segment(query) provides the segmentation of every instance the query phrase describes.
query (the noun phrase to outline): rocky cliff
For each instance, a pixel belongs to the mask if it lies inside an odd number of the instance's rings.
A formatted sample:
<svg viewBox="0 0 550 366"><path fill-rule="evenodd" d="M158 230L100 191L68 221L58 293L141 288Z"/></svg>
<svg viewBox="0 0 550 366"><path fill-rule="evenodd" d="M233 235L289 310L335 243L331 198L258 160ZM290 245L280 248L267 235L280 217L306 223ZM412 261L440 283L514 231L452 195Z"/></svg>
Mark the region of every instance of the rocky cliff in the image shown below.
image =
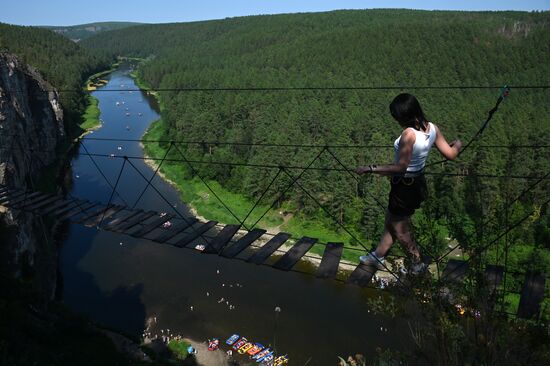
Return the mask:
<svg viewBox="0 0 550 366"><path fill-rule="evenodd" d="M0 183L11 187L31 189L42 171L56 160L55 149L65 137L62 111L57 93L40 75L35 69L24 64L13 55L0 51ZM28 282L46 299L51 299L55 292L57 262L55 246L51 237L51 223L46 223L40 218L15 210L10 210L0 205L0 271L2 275L23 279Z"/></svg>

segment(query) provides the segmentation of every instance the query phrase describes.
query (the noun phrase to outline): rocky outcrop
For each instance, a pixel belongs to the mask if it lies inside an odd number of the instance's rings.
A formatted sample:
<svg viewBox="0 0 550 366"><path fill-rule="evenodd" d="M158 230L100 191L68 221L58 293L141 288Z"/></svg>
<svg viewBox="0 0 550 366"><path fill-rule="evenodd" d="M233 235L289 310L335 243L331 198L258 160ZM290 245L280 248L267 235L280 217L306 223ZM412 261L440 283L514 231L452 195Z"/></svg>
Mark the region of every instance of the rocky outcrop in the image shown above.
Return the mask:
<svg viewBox="0 0 550 366"><path fill-rule="evenodd" d="M53 164L56 159L56 147L65 137L65 130L63 122L63 114L57 94L35 69L24 64L13 55L0 51L0 183L11 187L32 189L32 185L46 166ZM57 262L55 246L51 237L51 223L40 222L41 218L37 218L19 211L6 209L0 205L0 270L3 275L24 279L31 282L33 287L46 298L51 299L55 291Z"/></svg>

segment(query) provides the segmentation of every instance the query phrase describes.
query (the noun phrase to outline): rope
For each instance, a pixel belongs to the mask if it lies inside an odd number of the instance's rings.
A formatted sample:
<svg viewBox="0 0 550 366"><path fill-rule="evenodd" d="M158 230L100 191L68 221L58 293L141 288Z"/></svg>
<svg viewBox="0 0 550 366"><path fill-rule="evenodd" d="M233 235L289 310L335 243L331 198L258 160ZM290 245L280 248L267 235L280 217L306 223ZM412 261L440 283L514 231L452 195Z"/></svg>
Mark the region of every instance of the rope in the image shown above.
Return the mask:
<svg viewBox="0 0 550 366"><path fill-rule="evenodd" d="M105 215L105 214L108 210L115 192L124 169L125 165L128 160L125 156L123 162L123 163L119 172L114 186L112 190L108 201L104 211L103 211L101 219L98 225L97 226L98 229L101 228Z"/></svg>
<svg viewBox="0 0 550 366"><path fill-rule="evenodd" d="M140 200L150 185L152 181L153 180L160 169L165 160L169 153L173 145L172 142L166 151L166 152L160 163L157 166L152 177L147 181L147 185L146 186L142 191L137 199L134 203L132 207L132 209L136 207L137 204Z"/></svg>
<svg viewBox="0 0 550 366"><path fill-rule="evenodd" d="M360 180L355 173L353 175L352 171L345 166L338 157L329 150L329 152L333 157L359 184ZM429 255L432 259L434 257L433 253L425 248L423 248L419 242L415 240L416 245L418 245L422 251ZM384 211L385 213L386 209L386 206L381 203L373 194L367 191L369 194ZM379 263L383 264L380 260ZM376 257L375 258L378 260Z"/></svg>
<svg viewBox="0 0 550 366"><path fill-rule="evenodd" d="M254 223L251 227L250 230L255 227L258 223L271 209L284 195L294 184L307 170L308 169L303 169L300 173L285 189L273 202L268 208ZM319 159L319 158L325 150L323 147L315 157L307 166L307 168L311 167L312 164Z"/></svg>
<svg viewBox="0 0 550 366"><path fill-rule="evenodd" d="M236 215L223 201L215 192L210 186L194 168L190 162L186 159L184 155L178 147L177 145L174 145L175 149L179 152L183 159L183 161L187 163L191 170L193 174L199 177L199 178L216 198L224 207L240 224L241 227L242 225L245 229L249 230L244 223L244 222L239 219Z"/></svg>
<svg viewBox="0 0 550 366"><path fill-rule="evenodd" d="M300 170L324 171L333 172L355 172L347 168L312 167L290 165L261 164L243 163L239 163L220 161L208 161L200 160L165 158L167 159L153 157L131 156L125 156L130 160L145 160L175 162L180 162L202 164L222 165L227 166L272 169L276 169L280 168ZM548 180L550 177L544 176L510 175L486 174L478 174L474 172L462 173L432 172L425 172L424 175L459 177L465 177L474 176L482 178L508 178L512 179L543 180ZM92 157L113 158L121 159L124 156L116 155L111 155L96 153L89 153L77 152L74 154L79 155ZM29 151L40 151L42 150L30 149L26 149ZM0 150L7 149L0 147Z"/></svg>
<svg viewBox="0 0 550 366"><path fill-rule="evenodd" d="M282 169L279 169L276 174L271 181L267 187L260 196L246 216L243 220L243 226L244 224L244 223L252 213L259 203L260 203L264 196L269 190L273 184L279 176L282 171Z"/></svg>
<svg viewBox="0 0 550 366"><path fill-rule="evenodd" d="M341 227L345 230L348 235L362 246L364 250L368 252L367 247L348 230L344 225L340 223L338 219L327 209L314 197L296 180L295 183L301 189L326 213ZM387 267L383 262L378 260L378 261L392 276L396 278L397 282L404 285L398 276ZM288 175L292 180L293 178L290 173L283 169L283 172Z"/></svg>
<svg viewBox="0 0 550 366"><path fill-rule="evenodd" d="M88 150L82 141L80 140L81 145L84 149L94 165L99 172L107 183L112 189L114 189L113 185L112 185L103 172L97 164ZM129 206L120 194L115 190L115 192L119 198L123 201L126 206ZM125 160L128 160L127 156L126 158L125 156ZM78 155L81 152L77 152Z"/></svg>
<svg viewBox="0 0 550 366"><path fill-rule="evenodd" d="M189 220L182 215L168 200L152 183L151 186L157 193L168 205L171 209L175 211L176 214L188 224L190 224ZM127 160L129 164L133 167L144 180L147 181L147 179L137 167L129 160ZM200 237L205 240L206 244L208 242L201 233ZM196 232L197 230L193 227L195 226L191 225L191 229Z"/></svg>
<svg viewBox="0 0 550 366"><path fill-rule="evenodd" d="M487 127L489 122L492 118L494 114L497 110L502 101L509 95L510 89L511 88L506 85L501 88L501 92L494 107L488 112L488 116L487 118L480 128L469 141L462 149L462 150L458 152L457 157L463 153L472 143L478 139ZM446 162L450 160L446 158L445 159L425 165L425 168Z"/></svg>
<svg viewBox="0 0 550 366"><path fill-rule="evenodd" d="M473 254L464 262L468 263L473 259L480 255L501 238L506 235L512 230L520 225L534 214L536 213L536 210L532 210L531 212L507 228L504 232L499 235L493 240L487 244L475 250ZM440 279L442 280L448 276L458 269L460 267L456 267L456 268L449 272ZM550 204L550 199L545 201L540 205L543 206Z"/></svg>
<svg viewBox="0 0 550 366"><path fill-rule="evenodd" d="M522 191L515 199L508 203L505 207L506 210L513 204L526 194L535 188L539 184L544 180L550 178L550 171L543 176L539 178L537 182L534 183ZM443 255L439 257L437 261L439 262L446 257L453 251L461 245L457 244L449 250ZM490 218L481 223L481 227L484 227L489 224L493 222L494 218ZM467 237L467 241L471 240L471 237Z"/></svg>
<svg viewBox="0 0 550 366"><path fill-rule="evenodd" d="M268 92L272 91L276 92L297 91L350 91L373 90L470 90L482 90L500 88L500 86L482 85L404 85L398 86L394 85L386 86L380 86L318 86L310 87L306 86L300 87L204 87L182 88L160 88L106 89L106 88L90 90L84 89L45 89L34 93L46 93L55 92L59 93L68 92L74 93L111 92L203 92ZM517 89L546 90L550 89L550 85L515 85L510 87ZM5 91L11 93L22 93L27 91L14 89Z"/></svg>

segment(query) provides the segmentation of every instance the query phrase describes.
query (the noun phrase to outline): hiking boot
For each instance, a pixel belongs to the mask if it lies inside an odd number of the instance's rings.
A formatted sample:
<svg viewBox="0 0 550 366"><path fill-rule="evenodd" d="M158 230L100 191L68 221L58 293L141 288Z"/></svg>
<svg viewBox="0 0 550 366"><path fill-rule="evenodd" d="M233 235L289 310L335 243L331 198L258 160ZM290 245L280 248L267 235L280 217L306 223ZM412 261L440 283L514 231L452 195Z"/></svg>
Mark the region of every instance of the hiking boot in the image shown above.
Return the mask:
<svg viewBox="0 0 550 366"><path fill-rule="evenodd" d="M380 270L385 268L383 264L384 264L384 257L380 258L375 255L374 252L359 257L360 262L366 265L372 266Z"/></svg>

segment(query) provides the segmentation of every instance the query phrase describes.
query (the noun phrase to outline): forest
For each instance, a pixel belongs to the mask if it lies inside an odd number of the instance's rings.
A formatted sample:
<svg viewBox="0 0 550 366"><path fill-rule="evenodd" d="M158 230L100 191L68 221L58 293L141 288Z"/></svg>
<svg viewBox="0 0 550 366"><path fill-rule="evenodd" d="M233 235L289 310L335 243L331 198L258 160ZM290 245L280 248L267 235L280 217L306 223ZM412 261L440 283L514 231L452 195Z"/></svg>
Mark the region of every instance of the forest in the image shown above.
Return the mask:
<svg viewBox="0 0 550 366"><path fill-rule="evenodd" d="M323 153L302 176L297 184L280 196L299 169L289 169L273 182L262 203L279 198L276 207L304 220L313 220L332 231L327 240L340 240L359 247L357 240L373 245L380 235L389 184L385 178L367 177L360 180L344 171L362 164L390 162L393 158L392 143L401 131L388 112L389 101L402 90L417 95L429 119L437 124L449 141L459 137L465 144L477 133L500 94L499 86L512 85L511 92L480 137L456 162L437 164L426 169L431 196L414 218L420 244L435 256L445 252L450 242L458 242L466 255L491 242L510 224L532 212L529 219L485 252L487 262L503 263L505 259L510 269L524 272L526 268L550 272L550 223L547 200L550 151L545 137L550 131L548 89L513 88L517 86L548 85L550 46L549 14L512 12L455 12L391 10L371 10L233 18L219 21L141 26L98 35L82 42L83 46L117 55L147 58L139 67L138 76L145 84L161 91L162 127L157 127L157 139L189 142L181 146L188 160L234 164L193 164L193 170L181 163L187 177L197 176L217 181L225 189L250 197L247 208L265 192L278 169L249 168L240 164L304 167L326 146L339 145ZM428 163L439 161L442 157L433 151ZM257 88L266 90L193 90L202 89L236 89ZM306 90L268 90L272 88L313 88ZM262 212L253 213L247 222L253 223ZM261 144L287 144L296 146L265 146ZM437 88L446 86L465 86L461 88ZM509 249L504 259L503 244ZM215 143L236 142L242 145ZM173 150L169 156L179 158Z"/></svg>
<svg viewBox="0 0 550 366"><path fill-rule="evenodd" d="M230 206L241 220L260 197L262 201L244 224L251 226L274 201L271 219L259 223L275 226L296 236L309 235L327 241L341 241L357 249L375 245L382 230L389 184L386 178L375 176L359 177L350 172L359 165L392 162L394 140L402 132L389 113L388 104L400 91L417 95L429 120L437 124L449 141L458 138L471 145L455 162L439 163L441 156L433 150L426 173L430 196L413 218L418 239L424 253L436 258L458 243L462 259L475 258L474 265L501 264L511 274L506 283L507 291L513 291L504 310L515 312L525 271L550 272L550 214L549 210L550 144L545 140L550 132L549 80L550 70L550 14L546 12L465 12L394 10L368 10L233 18L203 22L145 25L101 33L75 44L46 30L0 24L0 48L7 48L41 71L52 84L59 89L80 89L87 76L106 67L118 56L143 58L135 75L141 86L158 90L163 119L153 125L146 137L162 141L145 145L160 158L171 149L166 157L190 161L164 163L166 168L179 172L185 184L201 184L204 179L219 192L235 195ZM478 345L453 343L455 335L445 332L461 322L444 314L435 333L437 342L449 342L449 349L470 352L501 350L511 345L520 349L515 358L527 357L531 349L548 353L541 334L525 332L526 326L510 322L492 334L502 342L499 348L479 340L479 334L469 340ZM64 106L76 119L85 104L84 93L62 93ZM474 140L505 85L511 86L510 92L478 139ZM550 319L550 305L547 288L542 320ZM226 223L238 222L227 213L210 218ZM200 202L204 197L190 195L188 202ZM173 148L169 141L184 141L177 145L182 154ZM356 258L358 251L347 251L346 258ZM290 185L297 176L299 184Z"/></svg>
<svg viewBox="0 0 550 366"><path fill-rule="evenodd" d="M6 50L17 55L24 62L36 68L52 86L59 91L68 131L71 135L77 131L76 125L81 122L82 115L87 103L82 86L87 77L97 71L104 69L111 63L111 59L107 54L87 49L80 46L66 38L49 30L33 27L11 25L0 23L0 50Z"/></svg>

